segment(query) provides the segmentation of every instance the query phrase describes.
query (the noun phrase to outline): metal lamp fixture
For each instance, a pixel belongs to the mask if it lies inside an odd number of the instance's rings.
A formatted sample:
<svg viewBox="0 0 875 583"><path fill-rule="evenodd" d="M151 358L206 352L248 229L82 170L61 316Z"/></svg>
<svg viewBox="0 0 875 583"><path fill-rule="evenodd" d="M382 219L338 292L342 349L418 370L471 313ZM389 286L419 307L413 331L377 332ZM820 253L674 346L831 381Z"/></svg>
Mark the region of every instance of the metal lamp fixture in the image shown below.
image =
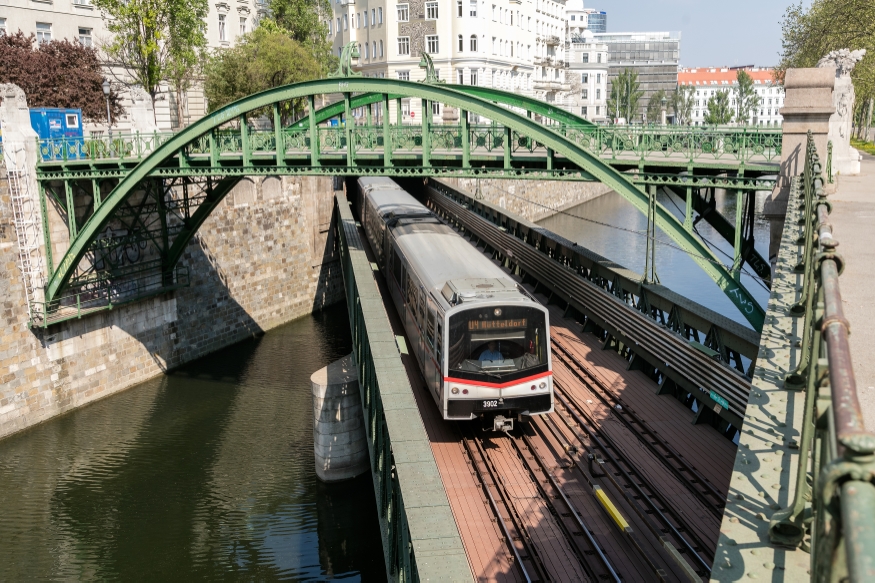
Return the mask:
<svg viewBox="0 0 875 583"><path fill-rule="evenodd" d="M111 143L112 139L112 135L111 124L112 126L110 103L109 98L111 90L111 86L108 79L104 79L102 86L103 92L105 96L106 102L107 111L108 129L108 135Z"/></svg>

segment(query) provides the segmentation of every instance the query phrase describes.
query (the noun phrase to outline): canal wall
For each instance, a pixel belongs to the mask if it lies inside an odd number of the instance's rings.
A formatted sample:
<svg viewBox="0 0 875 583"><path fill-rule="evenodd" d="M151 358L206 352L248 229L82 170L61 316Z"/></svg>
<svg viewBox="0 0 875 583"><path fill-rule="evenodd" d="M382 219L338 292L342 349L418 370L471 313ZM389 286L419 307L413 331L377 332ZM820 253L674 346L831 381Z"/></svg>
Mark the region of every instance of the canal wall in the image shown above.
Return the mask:
<svg viewBox="0 0 875 583"><path fill-rule="evenodd" d="M18 251L5 168L0 164L0 353L0 438L161 374L184 363L344 299L342 277L331 230L334 188L331 178L297 177L245 179L222 201L190 243L180 263L190 271L190 286L161 296L51 326L47 330L29 328L25 292L18 264Z"/></svg>
<svg viewBox="0 0 875 583"><path fill-rule="evenodd" d="M536 222L583 203L599 197L611 191L610 187L598 182L577 182L522 180L494 179L444 178L440 179L452 186L476 193L479 181L480 195L483 200L531 221Z"/></svg>

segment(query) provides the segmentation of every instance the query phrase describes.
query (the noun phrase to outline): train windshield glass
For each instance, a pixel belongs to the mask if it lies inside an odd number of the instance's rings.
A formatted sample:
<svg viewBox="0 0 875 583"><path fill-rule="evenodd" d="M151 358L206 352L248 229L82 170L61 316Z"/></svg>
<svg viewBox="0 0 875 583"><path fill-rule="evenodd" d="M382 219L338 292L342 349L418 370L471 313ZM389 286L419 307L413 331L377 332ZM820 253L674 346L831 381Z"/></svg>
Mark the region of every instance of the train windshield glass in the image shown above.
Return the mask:
<svg viewBox="0 0 875 583"><path fill-rule="evenodd" d="M533 307L517 306L484 306L462 311L452 315L449 320L448 373L451 377L489 382L506 382L548 370L548 338L544 311Z"/></svg>

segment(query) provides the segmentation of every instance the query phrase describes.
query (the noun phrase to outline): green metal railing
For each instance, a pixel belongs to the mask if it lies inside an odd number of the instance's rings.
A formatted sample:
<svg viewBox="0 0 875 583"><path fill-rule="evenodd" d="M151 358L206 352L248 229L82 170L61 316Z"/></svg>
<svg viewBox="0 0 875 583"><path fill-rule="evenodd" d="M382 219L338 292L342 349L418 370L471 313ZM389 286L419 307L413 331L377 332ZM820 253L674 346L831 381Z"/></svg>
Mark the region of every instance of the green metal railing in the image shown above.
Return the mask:
<svg viewBox="0 0 875 583"><path fill-rule="evenodd" d="M831 206L825 195L821 164L809 131L802 186L801 223L803 233L798 242L805 247L796 271L802 274L803 285L800 299L789 311L804 318L800 363L783 381L787 389L805 391L805 405L799 443L799 463L793 502L772 516L769 533L773 543L784 546L799 546L811 552L811 577L813 581L839 581L862 582L875 580L875 435L865 430L857 393L848 340L850 326L843 313L839 279L845 262L836 251L838 245L829 222Z"/></svg>
<svg viewBox="0 0 875 583"><path fill-rule="evenodd" d="M549 127L589 151L608 159L660 157L697 161L771 162L781 157L782 130L753 127L677 127L631 126L607 127L584 125L557 124ZM44 164L109 160L140 160L176 134L168 132L150 134L132 133L85 139L80 138L48 139L39 141L40 162ZM462 151L467 144L471 153L503 151L506 138L510 137L512 152L546 152L547 148L531 138L516 132L506 132L503 126L495 124L468 124L468 141L464 140L462 125L435 125L431 126L431 146L435 151L454 150ZM249 141L245 149L239 130L217 130L211 135L202 137L188 148L187 155L209 154L213 142L221 153L276 152L277 131L251 129L246 133ZM382 152L384 147L383 126L371 123L352 125L350 134L354 153ZM418 152L423 148L422 125L405 125L393 126L390 131L392 143L398 151ZM346 126L319 126L319 151L324 154L345 153L347 146ZM282 130L284 151L288 154L310 152L309 128L290 127Z"/></svg>

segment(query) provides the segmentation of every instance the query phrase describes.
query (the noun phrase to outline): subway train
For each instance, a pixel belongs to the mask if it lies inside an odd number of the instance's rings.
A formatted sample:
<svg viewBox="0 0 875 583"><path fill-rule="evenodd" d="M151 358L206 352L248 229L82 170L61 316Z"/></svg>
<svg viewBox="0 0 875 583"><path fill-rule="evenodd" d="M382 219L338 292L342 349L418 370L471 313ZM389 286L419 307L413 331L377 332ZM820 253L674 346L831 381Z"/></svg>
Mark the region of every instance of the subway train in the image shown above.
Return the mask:
<svg viewBox="0 0 875 583"><path fill-rule="evenodd" d="M443 418L447 420L481 419L486 427L501 431L513 429L514 420L521 421L527 416L552 412L554 404L548 311L502 270L391 179L383 177L363 177L358 179L358 206L364 231L391 292L392 299L403 320L407 336L429 390Z"/></svg>

